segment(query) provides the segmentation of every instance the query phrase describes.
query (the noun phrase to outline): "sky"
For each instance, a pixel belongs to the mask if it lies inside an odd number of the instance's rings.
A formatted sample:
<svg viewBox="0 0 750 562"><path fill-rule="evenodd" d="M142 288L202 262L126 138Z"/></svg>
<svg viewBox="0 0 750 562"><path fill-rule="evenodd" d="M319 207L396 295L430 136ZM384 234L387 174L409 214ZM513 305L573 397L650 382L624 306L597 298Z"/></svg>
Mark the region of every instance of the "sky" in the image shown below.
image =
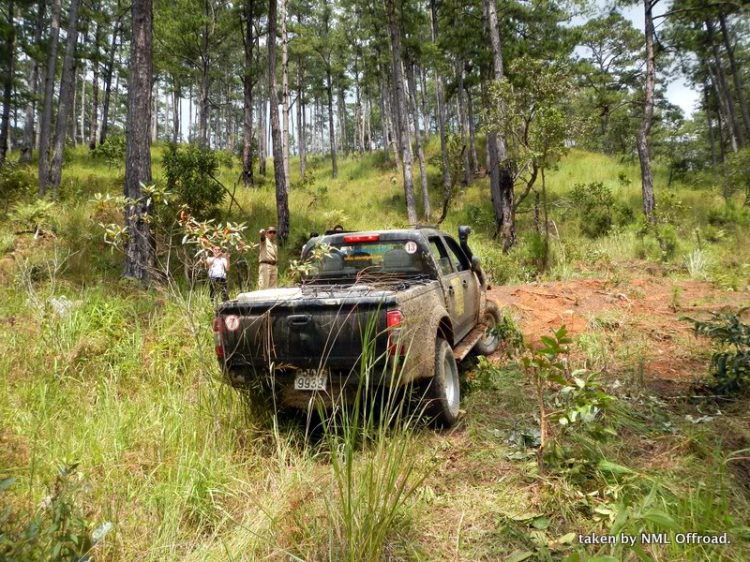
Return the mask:
<svg viewBox="0 0 750 562"><path fill-rule="evenodd" d="M682 108L686 118L690 117L695 109L696 103L699 99L699 93L686 84L683 77L679 77L669 84L666 91L667 99L672 103ZM645 28L645 15L642 3L621 10L623 15L631 20L635 28L643 31ZM654 15L662 14L671 6L671 2L661 2L655 6ZM596 0L597 5L604 9L611 5L611 0ZM659 20L656 25L658 30L659 21L664 20ZM660 77L657 74L657 82Z"/></svg>

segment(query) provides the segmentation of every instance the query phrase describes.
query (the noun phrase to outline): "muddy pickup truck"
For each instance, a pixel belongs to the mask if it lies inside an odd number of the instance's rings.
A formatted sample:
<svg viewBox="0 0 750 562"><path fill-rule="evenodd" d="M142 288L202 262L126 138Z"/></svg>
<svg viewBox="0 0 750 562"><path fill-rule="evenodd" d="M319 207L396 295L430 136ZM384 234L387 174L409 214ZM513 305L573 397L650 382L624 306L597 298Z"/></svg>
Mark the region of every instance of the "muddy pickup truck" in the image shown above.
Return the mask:
<svg viewBox="0 0 750 562"><path fill-rule="evenodd" d="M213 324L216 353L227 381L234 386L270 387L284 405L305 408L319 398L328 407L360 384L398 386L412 383L422 389L427 398L425 410L436 426L451 426L459 415L460 387L457 363L472 351L485 355L494 352L499 342L492 328L500 321L497 305L486 298L488 287L479 262L468 246L469 227L459 227L459 242L449 235L430 226L403 230L334 233L309 239L302 252L302 259L312 264L297 286L244 293L220 306Z"/></svg>

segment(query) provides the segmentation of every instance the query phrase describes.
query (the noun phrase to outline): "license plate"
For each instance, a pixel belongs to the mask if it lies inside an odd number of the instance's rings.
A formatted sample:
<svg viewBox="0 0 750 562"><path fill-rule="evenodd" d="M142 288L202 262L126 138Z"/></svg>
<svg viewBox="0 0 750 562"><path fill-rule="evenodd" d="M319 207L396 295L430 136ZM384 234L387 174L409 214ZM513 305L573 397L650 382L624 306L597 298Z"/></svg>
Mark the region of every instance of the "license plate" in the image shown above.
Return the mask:
<svg viewBox="0 0 750 562"><path fill-rule="evenodd" d="M327 375L323 373L309 372L303 372L305 373L300 373L295 376L294 385L295 390L312 391L325 391L326 385Z"/></svg>

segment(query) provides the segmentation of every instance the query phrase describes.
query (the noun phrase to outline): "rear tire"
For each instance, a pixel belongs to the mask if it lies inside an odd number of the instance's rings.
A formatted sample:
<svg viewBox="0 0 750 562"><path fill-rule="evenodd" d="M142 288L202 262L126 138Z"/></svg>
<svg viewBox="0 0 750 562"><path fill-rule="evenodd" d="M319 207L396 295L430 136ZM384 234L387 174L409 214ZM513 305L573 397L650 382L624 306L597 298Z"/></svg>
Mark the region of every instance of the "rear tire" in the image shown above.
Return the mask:
<svg viewBox="0 0 750 562"><path fill-rule="evenodd" d="M430 418L430 424L439 428L448 428L455 424L459 416L460 392L459 371L451 348L447 341L439 337L436 341L435 367L433 377L425 382L423 395L426 402L423 410Z"/></svg>
<svg viewBox="0 0 750 562"><path fill-rule="evenodd" d="M501 317L500 312L496 304L492 301L488 300L486 304L485 312L481 322L487 326L484 338L475 345L474 350L481 355L488 356L494 353L497 349L500 343L499 337L490 331L495 328L496 324L501 323Z"/></svg>

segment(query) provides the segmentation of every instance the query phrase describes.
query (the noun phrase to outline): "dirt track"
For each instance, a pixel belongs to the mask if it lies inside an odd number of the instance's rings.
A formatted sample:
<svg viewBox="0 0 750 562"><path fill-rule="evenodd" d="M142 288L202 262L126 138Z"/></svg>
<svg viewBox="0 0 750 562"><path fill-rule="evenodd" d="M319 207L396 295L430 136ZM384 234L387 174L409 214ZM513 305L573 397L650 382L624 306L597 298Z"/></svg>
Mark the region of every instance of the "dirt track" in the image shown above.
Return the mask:
<svg viewBox="0 0 750 562"><path fill-rule="evenodd" d="M632 280L614 285L606 281L589 279L530 285L493 287L489 295L513 315L527 342L539 341L539 337L565 324L573 336L588 333L597 338L610 350L613 362L607 367L615 371L638 364L645 379L659 379L684 385L705 374L706 363L703 351L705 344L692 337L691 324L679 319L684 316L701 316L710 311L728 307L735 309L750 304L750 294L724 291L707 282L679 281L653 277Z"/></svg>

